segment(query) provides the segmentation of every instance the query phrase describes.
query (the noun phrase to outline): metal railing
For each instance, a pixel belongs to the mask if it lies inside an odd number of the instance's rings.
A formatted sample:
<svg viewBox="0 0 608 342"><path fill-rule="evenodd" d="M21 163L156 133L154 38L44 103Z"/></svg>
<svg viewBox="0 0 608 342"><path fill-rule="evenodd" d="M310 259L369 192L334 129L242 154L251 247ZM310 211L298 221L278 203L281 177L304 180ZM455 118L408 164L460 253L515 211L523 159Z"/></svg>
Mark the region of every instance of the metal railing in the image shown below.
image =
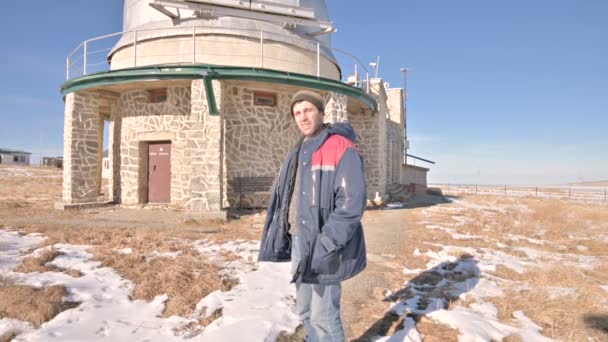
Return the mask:
<svg viewBox="0 0 608 342"><path fill-rule="evenodd" d="M370 74L364 63L352 54L344 50L327 46L317 42L260 30L236 29L201 26L163 28L127 31L119 32L89 39L82 42L69 54L66 60L66 80L93 73L110 70L109 55L120 40L122 47L132 47L130 55L119 57L115 54L112 58L112 70L148 65L154 65L147 63L138 63L138 59L175 57L173 62L160 64L198 64L197 55L214 55L213 45L208 49L203 48L202 52L197 43L197 38L205 37L204 44L213 44L213 36L240 36L245 31L250 33L244 40L237 43L232 43L225 40L221 41L222 44L258 44L259 48L252 47L248 56L259 58L259 68L267 67L271 60L278 60L282 63L289 63L295 65L302 65L307 64L312 70L316 70L316 76L321 77L322 51L325 50L345 56L354 62L354 85L361 88L366 87L365 91L369 92ZM191 44L191 52L184 53L167 51L162 54L147 54L137 47L143 42L155 39L161 39L165 36L151 35L151 31L168 31L167 36ZM271 57L264 51L270 43L277 41L297 42L298 46L304 47L316 55L312 64L284 58ZM366 73L364 79L360 80L359 67ZM245 57L245 55L234 55L231 57ZM211 30L219 32L214 34ZM117 69L116 64L121 64Z"/></svg>
<svg viewBox="0 0 608 342"><path fill-rule="evenodd" d="M442 189L443 194L448 195L474 194L519 197L553 198L560 199L580 200L589 201L608 202L608 188L604 187L586 186L520 186L498 185L457 184L433 184L428 187L437 187Z"/></svg>

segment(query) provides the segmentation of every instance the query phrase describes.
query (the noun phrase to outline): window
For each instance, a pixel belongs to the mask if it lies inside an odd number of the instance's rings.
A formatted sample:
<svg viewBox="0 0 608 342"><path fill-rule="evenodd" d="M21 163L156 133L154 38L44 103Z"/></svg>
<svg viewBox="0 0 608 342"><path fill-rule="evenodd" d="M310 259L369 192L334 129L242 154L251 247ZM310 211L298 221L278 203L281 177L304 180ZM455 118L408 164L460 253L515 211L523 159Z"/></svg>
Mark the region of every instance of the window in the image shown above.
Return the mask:
<svg viewBox="0 0 608 342"><path fill-rule="evenodd" d="M254 92L254 105L259 106L264 106L275 107L276 105L276 94L267 92L261 92L258 91Z"/></svg>
<svg viewBox="0 0 608 342"><path fill-rule="evenodd" d="M15 155L13 157L13 162L18 162L19 160L19 156Z"/></svg>
<svg viewBox="0 0 608 342"><path fill-rule="evenodd" d="M149 102L152 103L158 103L165 102L167 99L167 88L161 88L157 89L152 89L148 90L149 96Z"/></svg>
<svg viewBox="0 0 608 342"><path fill-rule="evenodd" d="M19 155L19 162L25 162L25 156L21 155L20 157Z"/></svg>

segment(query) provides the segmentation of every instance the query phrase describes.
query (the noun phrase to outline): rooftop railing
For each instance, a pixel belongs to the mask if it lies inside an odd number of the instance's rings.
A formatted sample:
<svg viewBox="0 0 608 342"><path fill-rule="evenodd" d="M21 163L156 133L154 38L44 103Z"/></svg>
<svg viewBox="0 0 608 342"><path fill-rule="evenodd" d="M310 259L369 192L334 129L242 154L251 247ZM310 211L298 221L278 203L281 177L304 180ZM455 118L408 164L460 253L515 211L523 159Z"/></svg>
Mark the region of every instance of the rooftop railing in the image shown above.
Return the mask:
<svg viewBox="0 0 608 342"><path fill-rule="evenodd" d="M174 64L178 65L204 63L204 56L248 57L259 62L255 66L262 68L271 68L278 61L284 65L303 66L309 70L313 70L312 75L321 77L323 51L331 52L338 56L344 56L354 64L354 75L345 77L343 72L342 81L363 88L369 93L370 74L364 63L352 54L344 50L324 45L319 42L288 36L266 31L198 26L187 27L164 28L126 31L100 36L83 41L69 54L66 60L66 80L94 73L156 64L141 62L143 60L166 59L168 63L163 62L158 64ZM213 50L214 37L225 36L241 36L246 31L248 44L253 44L250 49L245 49L247 55L239 54L231 55L224 53L218 54ZM302 47L314 54L312 61L294 60L285 56L271 56L265 52L269 45L278 41L286 41L290 44ZM191 48L172 51L167 49L154 53L148 49L141 49L142 42L157 39L162 39L165 35L184 44L191 44ZM120 42L122 48L131 48L131 52L119 54L112 50ZM215 42L225 44L238 44L242 46L244 42L234 43L216 38ZM197 46L204 35L204 45L210 44L208 48ZM161 36L153 31L165 31ZM110 61L110 53L114 53Z"/></svg>

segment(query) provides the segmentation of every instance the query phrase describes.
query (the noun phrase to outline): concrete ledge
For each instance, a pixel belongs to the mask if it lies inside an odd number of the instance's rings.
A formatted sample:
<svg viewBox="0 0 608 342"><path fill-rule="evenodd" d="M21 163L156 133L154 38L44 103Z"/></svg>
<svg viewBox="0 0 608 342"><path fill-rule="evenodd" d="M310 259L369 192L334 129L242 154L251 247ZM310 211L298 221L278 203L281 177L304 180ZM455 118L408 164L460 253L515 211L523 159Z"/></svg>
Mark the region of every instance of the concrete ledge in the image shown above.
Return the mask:
<svg viewBox="0 0 608 342"><path fill-rule="evenodd" d="M116 204L113 202L95 202L81 203L67 204L63 202L55 202L54 207L57 210L64 210L81 209L94 208L112 206Z"/></svg>
<svg viewBox="0 0 608 342"><path fill-rule="evenodd" d="M228 212L226 211L216 211L194 212L190 211L185 213L185 218L199 221L200 220L216 220L227 221L228 217Z"/></svg>

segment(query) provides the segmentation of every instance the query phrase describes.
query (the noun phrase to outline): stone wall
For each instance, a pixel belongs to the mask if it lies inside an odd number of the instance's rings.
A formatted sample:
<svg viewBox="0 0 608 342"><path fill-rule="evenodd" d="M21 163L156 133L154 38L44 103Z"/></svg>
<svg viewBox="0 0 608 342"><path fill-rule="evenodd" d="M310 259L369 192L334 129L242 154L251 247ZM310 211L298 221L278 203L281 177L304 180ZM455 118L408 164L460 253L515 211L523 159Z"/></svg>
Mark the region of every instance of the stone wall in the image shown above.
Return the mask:
<svg viewBox="0 0 608 342"><path fill-rule="evenodd" d="M203 80L193 80L191 87L191 108L193 124L189 130L184 133L187 139L187 148L186 152L190 154L190 160L186 154L183 158L190 163L189 167L185 166L184 169L191 177L190 183L191 197L187 204L187 208L192 212L205 216L215 213L219 216L225 200L225 166L223 162L224 146L222 117L218 115L212 116L209 111L207 97ZM223 112L222 96L223 88L220 81L214 80L212 86L219 112Z"/></svg>
<svg viewBox="0 0 608 342"><path fill-rule="evenodd" d="M62 195L64 204L74 204L92 202L96 203L101 179L98 174L98 164L102 161L98 159L100 129L100 118L98 110L98 100L95 94L86 92L74 92L65 96L64 133L64 154L63 187Z"/></svg>
<svg viewBox="0 0 608 342"><path fill-rule="evenodd" d="M401 181L402 184L409 184L413 183L418 185L422 185L427 186L427 174L429 169L408 164L402 166Z"/></svg>
<svg viewBox="0 0 608 342"><path fill-rule="evenodd" d="M383 82L379 79L371 80L370 92L375 96L378 103L378 111L370 115L361 113L349 115L349 120L357 132L359 142L357 145L363 154L366 165L366 172L368 199L373 199L378 195L384 199L388 196L387 191L387 187L390 176L388 172L387 162L388 154L388 146L387 119L389 118L387 104L387 98Z"/></svg>
<svg viewBox="0 0 608 342"><path fill-rule="evenodd" d="M137 204L146 202L147 186L147 142L154 141L171 141L171 203L180 206L185 204L190 198L190 159L191 151L186 151L194 119L190 109L191 93L190 87L168 87L167 92L167 100L159 103L150 103L148 93L145 89L122 93L116 105L112 106L114 126L113 137L120 138L120 145L113 148L113 158L115 171L119 172L120 184L116 184L114 189L123 204Z"/></svg>
<svg viewBox="0 0 608 342"><path fill-rule="evenodd" d="M387 89L387 108L388 112L387 127L387 171L388 169L387 180L388 184L400 183L402 165L404 160L403 150L404 138L404 132L403 101L403 90L399 88L395 89Z"/></svg>
<svg viewBox="0 0 608 342"><path fill-rule="evenodd" d="M368 199L373 199L376 192L380 192L380 186L379 182L380 178L379 157L380 142L381 140L377 133L379 124L378 113L373 113L369 111L354 112L348 114L349 121L357 134L356 145L362 155L364 162L367 187L367 195Z"/></svg>
<svg viewBox="0 0 608 342"><path fill-rule="evenodd" d="M388 119L387 124L387 180L388 184L400 183L401 167L403 163L403 145L402 132L403 128L396 123Z"/></svg>
<svg viewBox="0 0 608 342"><path fill-rule="evenodd" d="M222 100L224 104L223 112L225 131L225 156L227 180L227 193L229 205L233 207L264 207L268 205L269 195L267 191L245 194L237 191L236 184L248 181L254 182L256 178L276 177L284 160L290 149L294 147L301 135L291 116L290 109L290 101L295 90L289 90L269 84L256 84L237 82L226 82L226 90L223 94ZM254 105L254 91L270 92L276 94L277 105L275 107Z"/></svg>

